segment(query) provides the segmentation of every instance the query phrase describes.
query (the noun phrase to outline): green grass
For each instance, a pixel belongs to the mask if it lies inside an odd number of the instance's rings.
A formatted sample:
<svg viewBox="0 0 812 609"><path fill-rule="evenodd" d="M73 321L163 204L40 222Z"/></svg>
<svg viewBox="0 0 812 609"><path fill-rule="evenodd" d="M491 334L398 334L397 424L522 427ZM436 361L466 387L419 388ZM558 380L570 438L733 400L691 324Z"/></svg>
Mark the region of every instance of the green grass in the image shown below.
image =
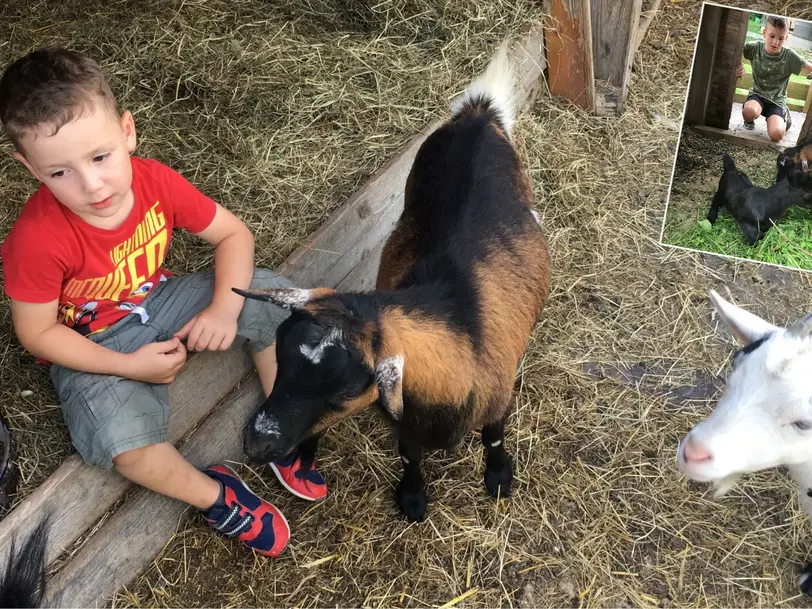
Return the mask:
<svg viewBox="0 0 812 609"><path fill-rule="evenodd" d="M803 269L812 270L812 211L793 207L776 227L771 228L764 237L753 246L748 246L734 220L725 212L721 212L715 223L709 231L703 228L699 221L687 226L683 232L672 235L671 244L692 249L723 254Z"/></svg>
<svg viewBox="0 0 812 609"><path fill-rule="evenodd" d="M726 151L732 155L739 169L747 174L755 185L766 187L775 182L776 152L741 146L729 141L706 137L688 128L683 133L677 155L677 160L662 242L687 248L807 270L812 270L812 209L793 208L753 246L749 246L735 222L726 210L721 210L713 227L703 227L701 223L706 217L722 171L722 156Z"/></svg>

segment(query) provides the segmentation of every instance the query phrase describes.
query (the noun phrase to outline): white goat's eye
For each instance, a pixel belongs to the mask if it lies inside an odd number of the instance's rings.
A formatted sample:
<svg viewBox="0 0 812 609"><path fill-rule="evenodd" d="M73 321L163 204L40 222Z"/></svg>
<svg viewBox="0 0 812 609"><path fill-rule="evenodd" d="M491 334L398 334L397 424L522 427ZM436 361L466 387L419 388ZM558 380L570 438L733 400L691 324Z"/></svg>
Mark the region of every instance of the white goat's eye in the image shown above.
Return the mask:
<svg viewBox="0 0 812 609"><path fill-rule="evenodd" d="M799 420L792 423L793 426L800 431L804 431L809 430L812 426L812 422L807 421L803 420Z"/></svg>

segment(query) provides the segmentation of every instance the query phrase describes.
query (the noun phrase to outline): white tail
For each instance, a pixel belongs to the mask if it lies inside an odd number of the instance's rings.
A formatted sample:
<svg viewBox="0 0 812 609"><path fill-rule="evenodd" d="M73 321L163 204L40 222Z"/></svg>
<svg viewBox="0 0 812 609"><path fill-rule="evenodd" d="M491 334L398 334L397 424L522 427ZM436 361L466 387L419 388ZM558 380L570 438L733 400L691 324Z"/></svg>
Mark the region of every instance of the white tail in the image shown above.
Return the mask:
<svg viewBox="0 0 812 609"><path fill-rule="evenodd" d="M508 56L509 40L505 40L500 46L483 74L473 81L461 96L454 101L451 106L452 118L475 110L491 113L504 130L509 138L517 112L516 103L515 78Z"/></svg>

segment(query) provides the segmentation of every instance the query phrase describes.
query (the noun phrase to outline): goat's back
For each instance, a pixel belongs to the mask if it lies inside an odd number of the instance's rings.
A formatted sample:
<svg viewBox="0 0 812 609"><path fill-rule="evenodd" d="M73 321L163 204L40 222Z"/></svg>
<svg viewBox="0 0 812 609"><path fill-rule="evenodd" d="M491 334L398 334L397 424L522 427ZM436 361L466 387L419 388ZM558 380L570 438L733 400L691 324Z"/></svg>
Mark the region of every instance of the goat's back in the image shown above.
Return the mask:
<svg viewBox="0 0 812 609"><path fill-rule="evenodd" d="M511 393L516 367L549 292L549 252L539 224L531 211L534 196L513 146L493 115L485 111L462 116L441 127L425 141L418 153L407 182L404 211L383 252L377 287L398 290L422 289L419 294L441 300L467 322L456 329L467 334L473 353L471 415L475 426L501 417Z"/></svg>

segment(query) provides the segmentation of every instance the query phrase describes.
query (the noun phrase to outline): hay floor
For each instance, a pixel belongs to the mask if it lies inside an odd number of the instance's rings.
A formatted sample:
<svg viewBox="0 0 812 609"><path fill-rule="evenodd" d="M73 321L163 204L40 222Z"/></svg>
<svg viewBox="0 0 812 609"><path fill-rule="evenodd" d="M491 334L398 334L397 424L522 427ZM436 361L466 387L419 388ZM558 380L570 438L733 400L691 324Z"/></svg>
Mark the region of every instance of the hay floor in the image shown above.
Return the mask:
<svg viewBox="0 0 812 609"><path fill-rule="evenodd" d="M692 127L684 127L680 141L663 232L663 242L692 249L786 266L796 269L812 270L812 210L794 207L753 246L749 246L737 225L726 209L721 210L713 227L699 223L705 220L722 172L724 153L730 153L739 169L747 174L756 186L768 187L775 183L777 151L710 136Z"/></svg>
<svg viewBox="0 0 812 609"><path fill-rule="evenodd" d="M560 100L541 99L515 126L517 141L530 173L553 254L553 292L524 360L506 442L515 459L515 494L498 504L483 496L481 447L473 434L456 453L429 455L424 471L431 499L429 521L411 526L397 517L391 493L400 473L395 449L382 424L370 415L346 422L328 434L319 455L332 495L318 506L287 496L268 470L241 469L249 483L284 510L294 531L291 545L281 559L267 561L215 536L194 518L184 523L144 577L110 601L116 606L440 606L455 600L463 607L522 606L808 606L796 593L796 573L809 556L810 524L797 508L791 485L781 471L750 476L725 500L713 500L703 485L689 484L675 473L674 453L678 439L710 409L726 371L733 343L711 317L706 292L713 287L779 324L812 309L812 275L665 248L658 243L701 2L666 2L635 58L635 73L623 117L594 118ZM57 42L92 50L114 74L113 85L141 128L140 153L167 161L248 221L257 234L259 264L276 265L431 117L445 114L448 100L479 70L499 39L534 17L531 0L483 3L406 0L366 4L333 0L263 3L205 0L89 3L71 1L3 4L0 19L0 59L4 63L33 46ZM20 445L24 495L51 473L70 448L48 380L12 339L8 308L1 306L3 382L0 406L9 419ZM0 229L7 231L32 183L5 154L0 161ZM183 272L211 265L210 254L189 238L174 243L170 268ZM785 1L758 7L809 18ZM91 29L81 16L95 11Z"/></svg>

